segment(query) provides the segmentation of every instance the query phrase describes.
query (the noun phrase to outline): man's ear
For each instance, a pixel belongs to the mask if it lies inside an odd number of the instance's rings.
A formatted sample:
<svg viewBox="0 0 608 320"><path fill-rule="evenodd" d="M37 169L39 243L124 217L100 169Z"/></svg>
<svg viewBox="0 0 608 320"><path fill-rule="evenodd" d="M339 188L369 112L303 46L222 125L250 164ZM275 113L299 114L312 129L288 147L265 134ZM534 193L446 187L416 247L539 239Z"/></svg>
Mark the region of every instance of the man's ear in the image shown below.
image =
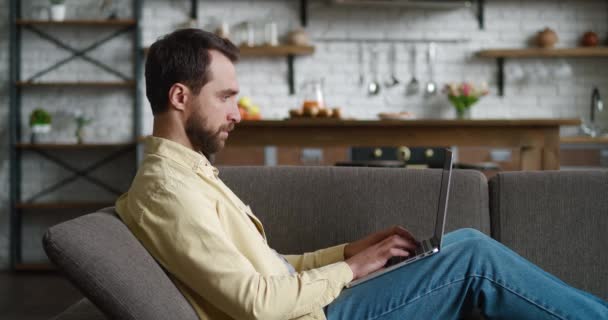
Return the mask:
<svg viewBox="0 0 608 320"><path fill-rule="evenodd" d="M170 107L174 108L180 111L185 111L188 100L190 97L190 91L188 87L180 83L175 83L170 87L168 98Z"/></svg>

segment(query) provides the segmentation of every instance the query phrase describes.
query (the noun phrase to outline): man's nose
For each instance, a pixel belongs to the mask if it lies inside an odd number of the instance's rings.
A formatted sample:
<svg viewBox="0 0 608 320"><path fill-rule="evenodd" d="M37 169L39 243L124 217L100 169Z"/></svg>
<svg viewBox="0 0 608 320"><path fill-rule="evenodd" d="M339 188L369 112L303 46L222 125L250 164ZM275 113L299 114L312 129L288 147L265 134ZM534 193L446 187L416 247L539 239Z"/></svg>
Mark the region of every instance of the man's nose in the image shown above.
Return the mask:
<svg viewBox="0 0 608 320"><path fill-rule="evenodd" d="M235 103L228 114L228 118L227 120L232 122L239 123L241 120L241 115L237 103Z"/></svg>

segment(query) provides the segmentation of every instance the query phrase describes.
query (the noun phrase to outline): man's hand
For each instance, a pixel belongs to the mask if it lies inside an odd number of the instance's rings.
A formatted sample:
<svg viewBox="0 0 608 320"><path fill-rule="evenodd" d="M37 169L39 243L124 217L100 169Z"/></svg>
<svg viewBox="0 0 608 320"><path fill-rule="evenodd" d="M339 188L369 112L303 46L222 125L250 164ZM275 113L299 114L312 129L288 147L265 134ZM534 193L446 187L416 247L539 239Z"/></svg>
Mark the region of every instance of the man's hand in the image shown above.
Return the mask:
<svg viewBox="0 0 608 320"><path fill-rule="evenodd" d="M410 255L409 250L414 250L416 247L416 242L414 241L404 239L401 235L394 234L375 244L368 247L362 251L349 258L345 261L351 269L354 275L353 280L363 277L384 267L388 260L389 259L395 256L406 257Z"/></svg>
<svg viewBox="0 0 608 320"><path fill-rule="evenodd" d="M385 239L393 235L397 235L406 240L417 244L417 242L410 232L404 228L400 226L394 226L387 229L377 232L371 234L360 240L351 243L345 246L344 251L344 256L345 260L350 258L355 255L361 252L371 246L376 244Z"/></svg>

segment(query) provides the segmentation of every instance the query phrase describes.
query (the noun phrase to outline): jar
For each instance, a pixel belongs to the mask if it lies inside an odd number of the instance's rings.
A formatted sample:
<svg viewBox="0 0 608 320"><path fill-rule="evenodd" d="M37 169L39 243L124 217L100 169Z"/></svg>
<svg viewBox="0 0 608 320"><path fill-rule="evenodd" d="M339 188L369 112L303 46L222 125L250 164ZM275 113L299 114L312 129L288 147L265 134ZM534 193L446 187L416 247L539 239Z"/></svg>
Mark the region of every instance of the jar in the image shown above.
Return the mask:
<svg viewBox="0 0 608 320"><path fill-rule="evenodd" d="M558 41L558 37L556 33L556 32L549 28L545 28L544 30L539 32L537 36L537 41L538 45L542 48L553 48Z"/></svg>

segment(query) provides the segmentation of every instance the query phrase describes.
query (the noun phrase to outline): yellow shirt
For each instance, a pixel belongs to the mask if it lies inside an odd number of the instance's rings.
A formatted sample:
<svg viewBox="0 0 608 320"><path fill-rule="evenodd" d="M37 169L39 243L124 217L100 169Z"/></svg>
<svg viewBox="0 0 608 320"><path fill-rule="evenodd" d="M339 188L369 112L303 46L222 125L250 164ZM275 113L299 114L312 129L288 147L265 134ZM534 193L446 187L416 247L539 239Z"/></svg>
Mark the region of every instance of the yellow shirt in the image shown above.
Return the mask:
<svg viewBox="0 0 608 320"><path fill-rule="evenodd" d="M344 260L344 244L302 255L288 255L284 256L294 267L298 273L290 274L286 266L268 245L262 224L251 211L218 177L218 172L203 155L172 141L155 137L147 137L145 143L145 156L128 192L122 195L116 202L116 209L121 218L152 256L166 269L174 283L188 300L201 319L221 320L226 319L326 319L322 308L335 299L346 284L352 280L353 273Z"/></svg>

